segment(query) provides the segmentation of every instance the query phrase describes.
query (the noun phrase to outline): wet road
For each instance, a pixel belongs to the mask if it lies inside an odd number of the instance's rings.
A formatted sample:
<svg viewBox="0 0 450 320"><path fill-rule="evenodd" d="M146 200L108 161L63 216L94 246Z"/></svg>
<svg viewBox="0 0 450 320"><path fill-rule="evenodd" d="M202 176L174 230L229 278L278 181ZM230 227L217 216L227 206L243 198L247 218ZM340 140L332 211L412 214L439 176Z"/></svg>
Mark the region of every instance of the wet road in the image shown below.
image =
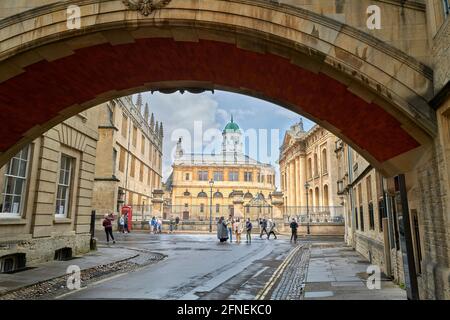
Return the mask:
<svg viewBox="0 0 450 320"><path fill-rule="evenodd" d="M158 263L133 272L119 275L88 286L80 290L61 297L63 299L186 299L190 300L201 299L253 299L264 286L276 269L295 245L290 244L287 237L281 237L277 240L260 239L256 235L251 244L219 243L214 235L201 235L171 234L153 235L141 233L125 235L119 235L115 246L122 247L146 249L167 255L166 259ZM104 241L100 240L98 245L104 245Z"/></svg>

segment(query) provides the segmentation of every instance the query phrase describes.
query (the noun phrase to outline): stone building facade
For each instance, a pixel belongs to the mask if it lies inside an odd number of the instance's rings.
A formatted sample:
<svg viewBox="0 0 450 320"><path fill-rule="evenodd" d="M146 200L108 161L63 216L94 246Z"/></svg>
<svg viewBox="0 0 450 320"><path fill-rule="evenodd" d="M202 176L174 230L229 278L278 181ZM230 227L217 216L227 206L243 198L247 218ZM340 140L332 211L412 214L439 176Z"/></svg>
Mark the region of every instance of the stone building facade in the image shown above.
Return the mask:
<svg viewBox="0 0 450 320"><path fill-rule="evenodd" d="M232 118L223 131L222 152L218 154L188 154L184 152L181 138L178 142L172 173L166 184L171 193L171 208L168 214L173 217L177 216L184 220L209 220L211 199L212 197L212 215L214 219L221 216L249 217L255 219L259 217L274 218L280 217L280 213L277 206L272 207L273 200L280 198L275 193L275 170L272 165L258 162L243 153L242 140L242 131ZM214 182L211 189L210 181Z"/></svg>
<svg viewBox="0 0 450 320"><path fill-rule="evenodd" d="M59 124L28 145L5 165L0 170L0 267L3 272L19 269L50 260L88 252L90 248L90 225L97 139L97 113L93 110L88 110Z"/></svg>
<svg viewBox="0 0 450 320"><path fill-rule="evenodd" d="M318 125L315 126L308 131L304 131L302 119L299 123L295 124L286 132L281 149L279 161L280 169L281 190L284 194L284 210L287 215L305 215L307 207L310 212L314 214L321 215L339 216L343 214L340 200L337 195L336 186L337 174L336 170L337 162L333 152L337 138L332 134Z"/></svg>
<svg viewBox="0 0 450 320"><path fill-rule="evenodd" d="M334 152L337 160L337 193L344 205L345 227L345 242L354 248L373 264L379 266L380 270L400 284L405 282L399 235L399 221L396 212L395 191L392 185L393 179L386 179L366 160L340 139L337 139ZM417 214L411 217L412 223L415 250L420 250L420 238L417 227ZM420 265L421 252L416 251L417 266Z"/></svg>
<svg viewBox="0 0 450 320"><path fill-rule="evenodd" d="M146 220L152 212L152 195L154 190L161 189L163 124L155 120L154 114L150 112L147 102L143 107L141 94L137 94L137 103L133 103L131 96L127 96L99 105L93 109L99 114L99 122L98 126L99 138L97 150L94 187L93 206L100 218L106 213L113 213L117 215L120 211L122 206L127 205L133 207L133 220Z"/></svg>

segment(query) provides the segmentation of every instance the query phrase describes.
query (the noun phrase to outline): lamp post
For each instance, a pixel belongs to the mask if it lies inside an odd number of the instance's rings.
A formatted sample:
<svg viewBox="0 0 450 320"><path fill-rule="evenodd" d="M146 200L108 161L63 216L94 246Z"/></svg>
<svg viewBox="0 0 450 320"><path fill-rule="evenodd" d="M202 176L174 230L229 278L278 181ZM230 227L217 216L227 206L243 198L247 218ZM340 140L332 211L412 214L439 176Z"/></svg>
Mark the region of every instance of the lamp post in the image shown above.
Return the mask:
<svg viewBox="0 0 450 320"><path fill-rule="evenodd" d="M308 182L306 182L304 186L306 190L306 196L307 214L307 235L310 235L310 229L309 222L310 222L309 215L309 193L308 191L310 186Z"/></svg>
<svg viewBox="0 0 450 320"><path fill-rule="evenodd" d="M210 222L209 231L211 234L212 230L212 191L214 183L214 181L212 178L209 182L210 188Z"/></svg>

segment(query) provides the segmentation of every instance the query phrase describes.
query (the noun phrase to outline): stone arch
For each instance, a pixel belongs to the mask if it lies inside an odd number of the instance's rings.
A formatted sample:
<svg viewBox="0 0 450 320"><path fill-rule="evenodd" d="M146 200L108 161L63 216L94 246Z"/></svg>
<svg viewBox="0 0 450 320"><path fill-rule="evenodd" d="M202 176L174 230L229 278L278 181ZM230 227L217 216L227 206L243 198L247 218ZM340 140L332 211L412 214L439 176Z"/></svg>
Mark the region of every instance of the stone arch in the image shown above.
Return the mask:
<svg viewBox="0 0 450 320"><path fill-rule="evenodd" d="M432 71L417 60L363 32L313 12L293 6L257 0L231 0L172 1L166 6L148 15L132 10L121 1L70 0L39 7L2 20L0 43L0 119L5 125L0 128L0 135L7 138L0 142L0 165L4 163L22 147L54 125L92 106L119 96L146 90L199 89L221 89L239 92L272 101L308 117L342 138L384 173L392 174L409 170L436 132L435 113L427 104L432 95ZM79 5L82 13L80 30L67 29L66 12L68 4ZM380 147L387 136L391 137L391 144ZM369 123L366 119L378 119L378 123ZM34 101L30 107L26 100Z"/></svg>

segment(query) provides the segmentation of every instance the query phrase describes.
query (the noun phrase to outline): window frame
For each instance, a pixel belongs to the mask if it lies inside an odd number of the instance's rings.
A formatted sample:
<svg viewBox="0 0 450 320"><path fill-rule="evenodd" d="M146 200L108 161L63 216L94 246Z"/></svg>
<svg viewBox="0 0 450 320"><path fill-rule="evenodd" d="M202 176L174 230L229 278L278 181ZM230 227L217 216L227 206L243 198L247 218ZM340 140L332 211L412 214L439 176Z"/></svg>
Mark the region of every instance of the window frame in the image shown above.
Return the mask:
<svg viewBox="0 0 450 320"><path fill-rule="evenodd" d="M0 196L3 199L2 204L2 209L0 212L0 218L23 218L26 208L26 204L27 194L29 179L30 166L31 160L32 146L33 145L29 144L17 153L4 167L5 171L3 175L3 190L1 190ZM16 179L23 179L20 195L20 200L17 213L11 212L7 212L3 211L4 202L7 195L12 197L12 205L14 202L14 198L18 196L16 193L10 193L6 194L6 190L8 177L14 179L14 184L12 192L15 192L16 183ZM15 159L19 159L18 173L20 173L21 164L25 161L25 171L23 176L13 175L7 172L11 172L12 163ZM26 159L22 159L23 152L26 148L27 152Z"/></svg>
<svg viewBox="0 0 450 320"><path fill-rule="evenodd" d="M74 164L76 159L62 152L59 159L58 179L56 185L55 211L54 214L55 218L70 218L72 197L71 196L73 184L73 179L75 164ZM62 163L63 158L67 158L69 165L69 169L65 168L63 169L68 172L68 179L67 183L63 184L61 183ZM58 213L57 208L58 210L58 202L64 199L60 197L60 187L62 186L66 188L65 195L64 213Z"/></svg>

